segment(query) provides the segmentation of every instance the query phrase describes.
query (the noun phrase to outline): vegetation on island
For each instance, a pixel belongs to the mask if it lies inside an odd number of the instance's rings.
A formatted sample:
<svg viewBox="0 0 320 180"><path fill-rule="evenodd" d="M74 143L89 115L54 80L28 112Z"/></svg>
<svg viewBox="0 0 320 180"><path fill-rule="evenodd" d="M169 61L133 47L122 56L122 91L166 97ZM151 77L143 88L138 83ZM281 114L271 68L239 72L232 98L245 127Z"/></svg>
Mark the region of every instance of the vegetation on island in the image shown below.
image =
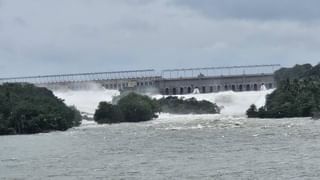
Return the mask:
<svg viewBox="0 0 320 180"><path fill-rule="evenodd" d="M57 130L62 131L81 124L81 116L79 111L74 107L69 107L60 99L54 96L54 94L49 90L45 88L41 88L30 84L13 83L0 85L0 135L21 134L29 134L53 131Z"/></svg>
<svg viewBox="0 0 320 180"><path fill-rule="evenodd" d="M99 106L94 115L94 119L97 123L102 124L108 124L126 122L134 122L147 121L157 117L157 112L159 112L158 105L156 101L151 99L147 96L140 95L135 93L130 93L118 100L118 103L114 105L106 102L100 102Z"/></svg>
<svg viewBox="0 0 320 180"><path fill-rule="evenodd" d="M148 121L158 117L157 114L161 112L177 114L215 114L221 112L217 105L207 101L198 101L193 98L185 100L174 97L170 97L159 99L161 100L151 99L150 97L133 93L129 93L123 96L114 98L116 99L117 104L112 104L105 102L100 102L99 106L95 113L94 118L95 121L100 124L109 124L125 122L135 122Z"/></svg>
<svg viewBox="0 0 320 180"><path fill-rule="evenodd" d="M159 111L159 107L156 100L152 100L150 97L134 93L130 93L130 94L124 97L119 100L118 105L120 109L123 114L125 120L129 122L133 122L146 121L159 117L155 114Z"/></svg>
<svg viewBox="0 0 320 180"><path fill-rule="evenodd" d="M94 120L99 124L103 124L118 123L124 122L124 118L122 113L117 105L115 105L105 102L100 102L98 108L95 112L94 116Z"/></svg>
<svg viewBox="0 0 320 180"><path fill-rule="evenodd" d="M174 114L215 114L220 113L220 108L215 104L205 100L199 101L198 102L195 98L185 99L180 98L176 97L170 96L169 97L158 100L162 112Z"/></svg>
<svg viewBox="0 0 320 180"><path fill-rule="evenodd" d="M267 96L266 102L265 106L258 108L253 105L248 109L247 113L248 117L253 118L257 117L260 118L274 118L297 117L314 117L319 115L320 109L320 64L313 66L309 64L303 65L297 65L292 68L283 68L279 70L275 73L276 77L277 85L277 89L271 94Z"/></svg>

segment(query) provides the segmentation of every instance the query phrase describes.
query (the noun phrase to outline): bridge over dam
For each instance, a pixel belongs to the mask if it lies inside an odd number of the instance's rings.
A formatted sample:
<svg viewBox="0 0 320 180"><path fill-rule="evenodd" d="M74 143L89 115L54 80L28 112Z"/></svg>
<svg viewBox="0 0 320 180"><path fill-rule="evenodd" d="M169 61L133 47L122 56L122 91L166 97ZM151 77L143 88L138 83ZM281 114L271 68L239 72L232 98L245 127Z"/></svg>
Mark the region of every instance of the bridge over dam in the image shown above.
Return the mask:
<svg viewBox="0 0 320 180"><path fill-rule="evenodd" d="M7 78L0 78L0 83L30 83L40 87L45 87L52 90L63 89L72 89L77 90L82 89L89 89L94 84L102 85L104 88L125 91L150 92L159 93L168 95L196 93L207 93L225 91L257 91L263 88L269 89L277 87L276 86L274 78L274 72L281 66L278 64L273 64L269 65L232 66L220 67L195 68L185 69L168 69L158 72L154 69L150 69L129 71L100 72L94 73L64 74L56 75L34 76Z"/></svg>

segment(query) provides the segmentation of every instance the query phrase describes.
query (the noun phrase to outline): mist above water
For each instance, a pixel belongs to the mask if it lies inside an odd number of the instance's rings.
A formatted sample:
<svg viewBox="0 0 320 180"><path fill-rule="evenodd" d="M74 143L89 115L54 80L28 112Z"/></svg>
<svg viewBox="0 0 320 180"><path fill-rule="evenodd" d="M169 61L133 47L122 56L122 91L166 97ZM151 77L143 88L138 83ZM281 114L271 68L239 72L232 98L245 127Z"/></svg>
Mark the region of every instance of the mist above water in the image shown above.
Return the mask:
<svg viewBox="0 0 320 180"><path fill-rule="evenodd" d="M79 111L86 114L91 115L93 115L98 106L99 102L104 101L111 102L113 97L117 96L121 93L120 92L116 90L108 90L99 85L95 84L89 84L89 85L87 89L75 90L65 89L55 90L54 93L58 98L64 99L66 104L70 106L76 106Z"/></svg>
<svg viewBox="0 0 320 180"><path fill-rule="evenodd" d="M261 91L239 92L235 92L231 91L215 93L201 94L176 95L179 97L184 98L186 98L185 99L194 97L198 100L206 100L215 103L222 108L221 113L223 115L245 115L246 111L250 106L250 105L254 104L258 107L260 107L264 105L266 100L266 95L267 95L273 92L273 90L261 90ZM160 98L164 96L160 95L157 95L153 97L156 98Z"/></svg>
<svg viewBox="0 0 320 180"><path fill-rule="evenodd" d="M215 103L222 108L221 113L223 115L245 115L246 110L248 109L251 104L255 104L257 107L264 106L265 102L266 95L272 93L273 90L264 90L260 91L240 92L234 92L230 91L217 93L199 94L177 95L178 97L189 98L195 97L198 100L207 100L211 102ZM92 115L98 106L99 102L104 101L111 102L112 98L120 94L120 92L116 90L108 90L96 84L91 84L89 89L81 90L57 90L53 93L58 97L65 100L66 105L73 105L77 107L80 111ZM153 95L150 97L159 99L164 95Z"/></svg>

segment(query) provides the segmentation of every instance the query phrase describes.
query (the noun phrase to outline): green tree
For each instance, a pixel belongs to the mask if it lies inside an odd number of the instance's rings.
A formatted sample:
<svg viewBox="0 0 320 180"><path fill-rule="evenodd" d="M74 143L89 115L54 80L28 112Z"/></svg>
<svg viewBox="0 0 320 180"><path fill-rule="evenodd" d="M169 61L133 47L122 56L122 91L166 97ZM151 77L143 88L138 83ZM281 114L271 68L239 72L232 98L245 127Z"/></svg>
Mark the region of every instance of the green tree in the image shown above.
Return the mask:
<svg viewBox="0 0 320 180"><path fill-rule="evenodd" d="M124 119L122 113L117 105L113 105L106 102L100 102L100 103L97 110L95 112L94 116L94 120L99 124L107 124L124 122Z"/></svg>
<svg viewBox="0 0 320 180"><path fill-rule="evenodd" d="M45 88L41 88L30 84L12 83L5 84L0 85L0 134L27 134L43 132L48 132L54 130L66 130L72 127L80 125L82 119L79 111L74 107L67 107L62 100L54 96L54 94L49 90Z"/></svg>
<svg viewBox="0 0 320 180"><path fill-rule="evenodd" d="M120 109L123 114L124 118L127 122L133 122L148 121L158 116L156 114L158 109L156 104L152 99L147 96L145 96L139 95L135 93L131 93L119 100L118 105Z"/></svg>
<svg viewBox="0 0 320 180"><path fill-rule="evenodd" d="M157 117L156 113L160 111L157 100L153 100L147 96L140 95L135 93L129 93L118 97L112 102L117 102L117 105L110 104L106 102L100 102L97 110L95 111L94 118L95 121L100 124L106 124L126 122L134 122L147 121Z"/></svg>
<svg viewBox="0 0 320 180"><path fill-rule="evenodd" d="M320 109L320 65L312 66L307 64L308 65L297 65L292 68L281 69L275 73L278 77L278 86L276 90L271 94L267 96L266 103L263 109L259 109L258 117L263 118L267 117L270 118L297 117L309 117L319 115Z"/></svg>

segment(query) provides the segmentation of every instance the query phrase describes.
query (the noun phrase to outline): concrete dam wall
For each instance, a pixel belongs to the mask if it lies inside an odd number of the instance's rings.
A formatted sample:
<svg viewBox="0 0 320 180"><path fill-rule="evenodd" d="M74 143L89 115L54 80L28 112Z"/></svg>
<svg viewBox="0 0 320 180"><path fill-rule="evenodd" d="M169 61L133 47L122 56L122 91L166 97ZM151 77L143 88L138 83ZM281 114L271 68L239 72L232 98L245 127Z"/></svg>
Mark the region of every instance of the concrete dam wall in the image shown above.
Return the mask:
<svg viewBox="0 0 320 180"><path fill-rule="evenodd" d="M144 70L126 71L108 72L90 73L53 75L7 78L0 79L0 83L31 83L41 87L45 87L53 90L60 89L89 89L93 83L102 85L104 88L123 91L152 92L168 95L198 93L207 93L225 91L257 91L261 89L268 89L275 88L276 84L274 78L274 71L281 65L254 65L250 66L213 67L207 68L175 69L164 70L159 73L152 69Z"/></svg>
<svg viewBox="0 0 320 180"><path fill-rule="evenodd" d="M256 91L262 88L271 89L276 87L273 74L258 74L254 75L247 75L229 76L207 77L173 79L163 79L155 82L155 86L159 90L161 94L171 95L180 94L188 94L192 93L196 90L200 93L208 93L233 90L231 91L251 91L255 90Z"/></svg>

